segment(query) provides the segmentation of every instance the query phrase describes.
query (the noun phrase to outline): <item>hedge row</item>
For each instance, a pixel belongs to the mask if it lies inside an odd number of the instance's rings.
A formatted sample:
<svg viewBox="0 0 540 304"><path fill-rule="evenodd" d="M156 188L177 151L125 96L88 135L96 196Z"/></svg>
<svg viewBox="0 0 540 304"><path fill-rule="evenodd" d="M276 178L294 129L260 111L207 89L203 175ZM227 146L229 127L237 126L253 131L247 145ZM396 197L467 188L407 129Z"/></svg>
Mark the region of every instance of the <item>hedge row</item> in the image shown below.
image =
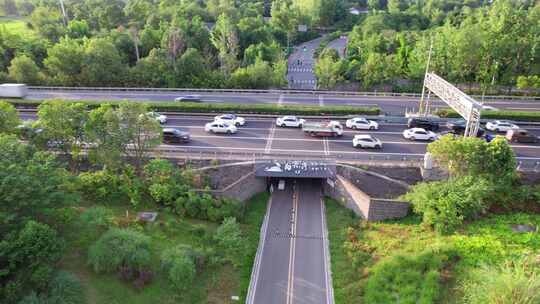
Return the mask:
<svg viewBox="0 0 540 304"><path fill-rule="evenodd" d="M519 121L540 122L540 111L530 112L524 111L485 111L481 113L481 119L501 119ZM461 117L458 113L452 110L438 110L435 114L443 118L457 118Z"/></svg>
<svg viewBox="0 0 540 304"><path fill-rule="evenodd" d="M379 115L381 111L379 107L372 107L368 108L347 106L327 106L323 107L315 106L286 105L266 104L238 104L216 103L188 103L160 102L148 102L150 108L157 111L170 112L208 113L232 112L236 113L255 114L314 115L348 115L352 114L371 115ZM13 100L7 100L18 107L37 107L43 101ZM77 101L65 100L69 102L79 102L87 104L89 108L94 108L103 103L109 103L115 105L119 104L123 101Z"/></svg>

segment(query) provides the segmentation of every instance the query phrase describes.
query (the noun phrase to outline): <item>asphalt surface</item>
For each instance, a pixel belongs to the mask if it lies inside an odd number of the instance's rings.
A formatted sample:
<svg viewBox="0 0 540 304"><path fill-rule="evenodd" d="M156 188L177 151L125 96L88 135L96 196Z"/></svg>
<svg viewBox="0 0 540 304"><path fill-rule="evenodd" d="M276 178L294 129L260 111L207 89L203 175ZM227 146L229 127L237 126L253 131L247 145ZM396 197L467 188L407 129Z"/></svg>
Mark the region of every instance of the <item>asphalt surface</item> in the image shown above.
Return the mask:
<svg viewBox="0 0 540 304"><path fill-rule="evenodd" d="M314 53L316 49L320 44L322 40L322 37L306 42L295 47L295 51L288 57L288 70L287 77L290 89L308 89L312 90L317 87L315 74L313 69L315 65Z"/></svg>
<svg viewBox="0 0 540 304"><path fill-rule="evenodd" d="M247 125L238 128L237 134L228 135L212 134L204 131L205 123L212 121L211 117L190 116L177 114L168 116L168 121L163 127L173 127L191 132L192 141L186 144L162 145L163 148L187 150L191 152L212 152L221 153L232 152L278 154L301 156L325 156L348 160L352 160L367 156L385 156L400 159L411 157L421 157L426 151L426 147L429 142L419 141L412 142L403 138L402 131L407 128L405 124L380 122L378 130L355 130L345 129L342 137L332 138L308 137L300 129L276 127L274 119L244 116ZM540 161L540 144L523 144L519 143L511 145L519 159L526 161ZM378 150L364 149L357 149L352 146L352 140L355 134L370 134L380 139L383 143L383 149ZM526 126L525 128L533 134L540 136L540 126ZM36 119L35 113L25 113L20 113L21 119ZM446 131L443 125L441 131ZM340 122L345 126L345 121Z"/></svg>
<svg viewBox="0 0 540 304"><path fill-rule="evenodd" d="M285 190L274 190L267 212L267 218L263 226L263 237L259 245L260 254L255 262L254 271L246 304L274 304L278 303L327 304L333 303L333 294L331 284L325 214L321 191L321 181L310 179L287 179Z"/></svg>
<svg viewBox="0 0 540 304"><path fill-rule="evenodd" d="M154 101L161 102L172 102L176 97L194 94L201 95L203 101L210 103L265 104L299 105L312 106L329 106L380 107L384 113L395 115L402 115L406 112L418 108L419 99L407 97L382 97L360 96L343 96L300 94L288 94L270 93L266 94L244 93L209 93L187 92L182 93L174 92L128 91L104 91L82 90L73 91L69 90L34 90L30 89L27 98L31 100L54 99L81 100L128 100L150 102ZM530 111L540 111L540 101L526 101L494 100L485 103L501 110ZM444 102L434 99L433 108L448 108ZM297 72L304 77L306 72Z"/></svg>

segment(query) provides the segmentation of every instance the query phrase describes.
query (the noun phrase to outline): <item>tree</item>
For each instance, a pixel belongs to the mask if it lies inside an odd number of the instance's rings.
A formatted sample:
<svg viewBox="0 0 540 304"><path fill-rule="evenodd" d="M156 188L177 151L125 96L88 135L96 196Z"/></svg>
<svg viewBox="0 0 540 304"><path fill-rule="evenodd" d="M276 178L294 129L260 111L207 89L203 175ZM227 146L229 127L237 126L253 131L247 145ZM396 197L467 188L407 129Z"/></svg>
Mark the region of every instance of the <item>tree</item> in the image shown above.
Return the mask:
<svg viewBox="0 0 540 304"><path fill-rule="evenodd" d="M156 159L149 162L144 168L144 174L150 196L157 202L165 205L169 205L179 196L189 189L186 187L182 187L182 182L179 170L172 165L168 160Z"/></svg>
<svg viewBox="0 0 540 304"><path fill-rule="evenodd" d="M16 127L22 123L15 108L12 104L5 101L0 101L0 133L13 133Z"/></svg>
<svg viewBox="0 0 540 304"><path fill-rule="evenodd" d="M11 290L9 295L3 293L9 291L6 289L0 289L0 296L5 299L10 296L16 298L22 293L22 286L28 284L33 286L38 289L45 289L52 273L52 266L61 258L64 245L63 240L59 238L56 231L47 225L31 220L26 222L21 230L15 230L5 235L0 244L0 266L2 270L2 275L0 281L3 287L10 283L15 283L13 287L16 291Z"/></svg>
<svg viewBox="0 0 540 304"><path fill-rule="evenodd" d="M212 43L216 48L218 50L221 67L224 73L228 75L237 67L238 63L237 57L238 55L238 38L236 28L233 23L227 15L220 15L212 32L210 38Z"/></svg>
<svg viewBox="0 0 540 304"><path fill-rule="evenodd" d="M124 152L126 155L134 158L137 170L139 173L144 161L153 148L157 146L161 143L161 127L157 121L152 117L147 115L148 111L147 105L136 102L124 102L119 106L118 110L120 122L120 134L125 139L129 146L124 146Z"/></svg>
<svg viewBox="0 0 540 304"><path fill-rule="evenodd" d="M163 251L161 258L161 264L162 270L166 273L169 280L176 289L183 291L187 289L192 285L195 278L196 272L195 262L192 255L189 251L192 251L191 248L186 248L186 246L180 245L179 246L173 247Z"/></svg>
<svg viewBox="0 0 540 304"><path fill-rule="evenodd" d="M335 49L324 49L321 53L316 63L315 68L315 74L317 77L317 83L319 88L326 89L331 89L335 87L336 83L342 79L343 68L342 63L339 58L339 55Z"/></svg>
<svg viewBox="0 0 540 304"><path fill-rule="evenodd" d="M536 75L533 75L529 76L518 76L517 79L517 88L523 90L540 89L540 76Z"/></svg>
<svg viewBox="0 0 540 304"><path fill-rule="evenodd" d="M84 54L81 74L82 82L91 86L112 86L122 84L126 73L126 67L123 63L120 55L114 44L108 38L93 38L85 41L84 46Z"/></svg>
<svg viewBox="0 0 540 304"><path fill-rule="evenodd" d="M299 13L298 8L294 7L291 0L276 0L272 2L271 15L271 24L275 27L282 30L286 33L287 43L287 49L290 43L293 39L298 27L300 23L299 18Z"/></svg>
<svg viewBox="0 0 540 304"><path fill-rule="evenodd" d="M71 154L72 164L72 168L76 169L84 148L84 131L85 125L88 119L88 115L85 104L79 103L68 103L58 100L54 100L44 102L38 106L38 118L37 125L43 130L39 136L43 145L57 148L67 154Z"/></svg>
<svg viewBox="0 0 540 304"><path fill-rule="evenodd" d="M478 216L487 210L490 206L490 197L493 193L493 185L487 180L474 176L464 176L466 177L453 178L448 181L425 183L421 183L415 186L403 197L412 204L415 212L422 214L423 222L428 225L433 227L437 232L446 234L454 232L464 221Z"/></svg>
<svg viewBox="0 0 540 304"><path fill-rule="evenodd" d="M114 170L120 168L122 164L122 155L129 140L123 137L121 130L119 113L109 104L101 104L98 108L91 110L88 116L88 121L86 122L84 131L86 140L94 145L89 151L89 158L92 162Z"/></svg>
<svg viewBox="0 0 540 304"><path fill-rule="evenodd" d="M240 68L235 71L231 76L231 80L230 81L233 87L239 88L254 89L261 89L268 88L280 83L275 83L276 77L271 76L275 74L271 67L267 62L257 59L255 63L244 68Z"/></svg>
<svg viewBox="0 0 540 304"><path fill-rule="evenodd" d="M229 217L224 219L222 224L218 228L214 237L218 248L221 253L226 261L230 262L233 266L238 267L242 264L245 256L246 248L246 242L242 234L240 226L233 217Z"/></svg>
<svg viewBox="0 0 540 304"><path fill-rule="evenodd" d="M514 153L507 141L503 138L495 138L492 142L488 143L481 139L470 137L462 137L456 138L451 135L447 135L434 142L429 144L427 149L441 166L448 170L451 175L457 177L470 175L477 176L484 176L492 180L496 180L500 182L512 180L515 175L516 162Z"/></svg>
<svg viewBox="0 0 540 304"><path fill-rule="evenodd" d="M95 243L90 247L88 255L88 262L96 273L108 273L117 271L122 267L126 267L132 269L143 269L149 266L151 258L150 238L139 232L129 229L121 229L113 228L108 231Z"/></svg>
<svg viewBox="0 0 540 304"><path fill-rule="evenodd" d="M76 39L65 38L60 40L61 41L47 50L48 55L44 62L47 73L50 76L53 83L65 86L82 85L81 73L83 68L84 46Z"/></svg>
<svg viewBox="0 0 540 304"><path fill-rule="evenodd" d="M66 35L67 34L69 38L76 39L86 37L90 37L90 29L88 23L84 20L71 20L68 24L66 31Z"/></svg>
<svg viewBox="0 0 540 304"><path fill-rule="evenodd" d="M60 38L64 34L65 30L63 23L63 18L61 14L57 8L53 9L49 8L50 7L38 6L33 12L30 18L30 22L33 28L38 32L40 36L52 42L57 42Z"/></svg>
<svg viewBox="0 0 540 304"><path fill-rule="evenodd" d="M43 214L52 208L63 206L77 199L64 187L68 180L67 174L56 162L54 156L41 152L37 152L30 146L20 143L16 137L0 134L0 222L4 223L0 226L0 230L4 233L12 227L16 226L30 218L34 218L39 214Z"/></svg>
<svg viewBox="0 0 540 304"><path fill-rule="evenodd" d="M19 55L12 60L9 68L8 69L10 78L14 80L19 83L26 83L32 85L39 84L42 78L42 76L38 66L36 64L31 58L23 54L24 55Z"/></svg>

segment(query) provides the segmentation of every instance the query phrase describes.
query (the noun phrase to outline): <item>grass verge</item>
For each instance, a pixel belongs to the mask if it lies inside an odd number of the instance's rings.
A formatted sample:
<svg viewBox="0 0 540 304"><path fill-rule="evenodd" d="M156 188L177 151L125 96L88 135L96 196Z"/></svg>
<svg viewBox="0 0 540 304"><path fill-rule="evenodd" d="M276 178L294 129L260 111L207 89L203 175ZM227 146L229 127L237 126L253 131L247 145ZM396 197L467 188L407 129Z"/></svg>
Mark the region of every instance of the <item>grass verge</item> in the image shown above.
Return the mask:
<svg viewBox="0 0 540 304"><path fill-rule="evenodd" d="M452 235L439 235L421 224L421 219L414 215L400 220L380 222L365 222L352 215L350 211L333 200L327 199L326 204L335 299L335 303L372 303L366 293L369 279L379 270L386 271L383 266L377 266L389 261L402 260L404 256L414 261L423 260L427 249L449 248L459 257L439 270L439 287L433 286L428 289L437 291L438 303L459 304L462 299L461 283L468 279L471 273L484 265L501 265L508 261L540 250L540 233L517 233L512 230L512 225L523 224L540 227L540 215L519 213L494 215L490 215L473 222L466 223L458 232ZM407 280L429 281L426 275L435 276L431 271L425 275L408 277Z"/></svg>
<svg viewBox="0 0 540 304"><path fill-rule="evenodd" d="M269 114L298 115L327 115L331 114L338 115L348 115L352 114L371 115L379 115L381 110L377 107L366 108L347 106L324 106L326 107L310 106L282 105L282 106L267 104L253 104L201 103L150 102L149 102L148 103L151 109L158 111L198 113L215 113L230 112L248 114ZM36 107L44 101L30 100L26 100L10 99L5 101L12 103L15 107ZM66 100L66 102L74 102L87 104L89 108L94 108L103 103L108 103L116 106L122 102L117 100L111 101L76 101Z"/></svg>
<svg viewBox="0 0 540 304"><path fill-rule="evenodd" d="M116 273L104 274L95 274L87 264L87 254L89 246L95 242L103 232L83 227L79 223L76 217L65 226L63 230L67 245L67 250L59 266L77 275L82 282L87 303L105 304L124 303L172 303L209 303L213 304L230 303L231 296L240 295L246 296L250 273L258 243L258 233L265 213L268 194L262 192L247 203L245 214L241 221L244 234L248 239L249 256L239 270L227 264L208 265L197 273L193 286L186 291L180 293L171 286L164 273L160 269L160 256L163 250L181 244L185 244L195 248L203 248L214 250L215 245L211 238L219 224L206 221L187 219L157 208L149 204L135 208L126 204L120 204L112 205L105 202L85 202L74 210L82 210L91 206L104 205L113 211L117 222L122 222L128 214L132 217L139 211L157 210L159 214L155 223L139 224L129 227L143 233L151 238L152 258L151 269L155 272L152 282L141 290L134 288L132 284L121 280Z"/></svg>

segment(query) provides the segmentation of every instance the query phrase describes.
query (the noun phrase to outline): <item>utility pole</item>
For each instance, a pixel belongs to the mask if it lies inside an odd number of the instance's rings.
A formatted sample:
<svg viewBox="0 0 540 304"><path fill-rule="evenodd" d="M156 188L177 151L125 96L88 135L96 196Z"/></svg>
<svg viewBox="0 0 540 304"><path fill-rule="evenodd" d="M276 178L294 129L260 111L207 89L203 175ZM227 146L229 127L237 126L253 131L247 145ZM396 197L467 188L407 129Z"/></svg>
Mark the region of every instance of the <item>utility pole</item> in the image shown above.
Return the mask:
<svg viewBox="0 0 540 304"><path fill-rule="evenodd" d="M64 26L67 27L67 17L65 9L63 0L59 0L61 9L62 10L63 20Z"/></svg>

